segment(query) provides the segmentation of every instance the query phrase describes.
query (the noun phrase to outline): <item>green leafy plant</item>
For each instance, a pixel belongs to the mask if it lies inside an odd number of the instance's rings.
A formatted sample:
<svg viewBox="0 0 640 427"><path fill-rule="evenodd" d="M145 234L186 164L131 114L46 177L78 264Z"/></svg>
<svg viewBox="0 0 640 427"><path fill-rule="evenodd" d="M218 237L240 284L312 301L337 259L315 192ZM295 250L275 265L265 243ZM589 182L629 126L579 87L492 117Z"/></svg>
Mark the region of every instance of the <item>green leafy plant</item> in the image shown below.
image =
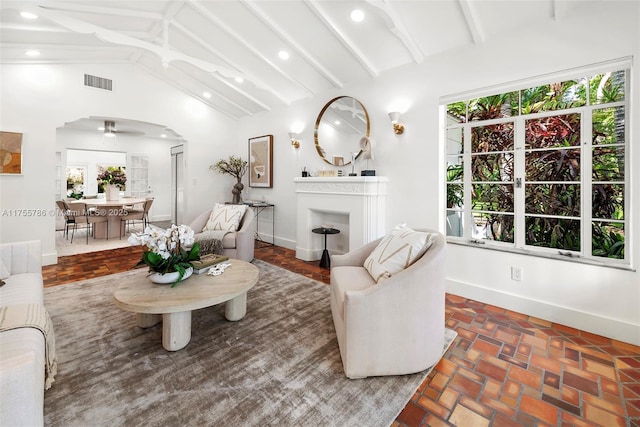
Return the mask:
<svg viewBox="0 0 640 427"><path fill-rule="evenodd" d="M179 272L177 280L170 287L176 286L183 278L187 269L193 267L192 262L200 259L199 250L199 243L194 241L194 233L192 229L185 225L178 226L174 224L168 230L163 230L153 227L146 227L144 233L140 234L133 233L129 238L130 243L139 245L141 244L147 247L137 265L147 265L150 272L164 274L174 272ZM190 249L184 249L190 245Z"/></svg>

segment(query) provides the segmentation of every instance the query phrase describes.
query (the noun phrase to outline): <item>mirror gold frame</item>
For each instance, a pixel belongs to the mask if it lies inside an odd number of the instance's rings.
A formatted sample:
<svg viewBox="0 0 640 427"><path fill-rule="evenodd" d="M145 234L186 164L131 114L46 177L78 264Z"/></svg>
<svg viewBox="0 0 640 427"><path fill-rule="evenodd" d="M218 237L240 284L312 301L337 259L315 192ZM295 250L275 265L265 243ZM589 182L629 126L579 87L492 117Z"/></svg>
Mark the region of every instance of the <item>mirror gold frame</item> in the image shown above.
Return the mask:
<svg viewBox="0 0 640 427"><path fill-rule="evenodd" d="M315 123L314 138L316 150L319 156L327 163L334 166L345 166L351 164L351 156L355 151L359 155L361 151L359 144L359 140L364 136L369 137L370 131L370 123L368 113L363 104L358 100L349 96L340 96L329 100L320 112ZM363 134L360 129L354 126L350 126L355 132L351 133L353 141L349 141L350 136L346 135L339 143L343 143L348 144L344 151L335 152L329 159L326 154L327 150L321 146L319 134L320 126L328 123L327 117L323 123L323 117L335 102L335 108L345 111L350 112L352 119L356 120L365 121L362 124L367 126ZM348 157L343 153L348 153ZM334 124L330 126L335 128ZM360 113L359 109L363 110Z"/></svg>

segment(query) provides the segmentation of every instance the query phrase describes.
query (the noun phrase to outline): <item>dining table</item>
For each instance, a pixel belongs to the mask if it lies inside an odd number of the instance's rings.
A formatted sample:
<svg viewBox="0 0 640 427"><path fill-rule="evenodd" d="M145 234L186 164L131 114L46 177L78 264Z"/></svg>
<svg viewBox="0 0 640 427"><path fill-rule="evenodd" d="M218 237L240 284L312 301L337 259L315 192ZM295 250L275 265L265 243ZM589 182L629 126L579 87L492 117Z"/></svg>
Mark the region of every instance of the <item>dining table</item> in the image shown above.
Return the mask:
<svg viewBox="0 0 640 427"><path fill-rule="evenodd" d="M125 219L128 212L126 208L131 206L144 203L146 199L133 197L122 197L114 200L107 200L106 198L86 199L81 199L76 201L66 202L71 207L78 203L85 203L88 208L92 208L105 210L104 214L108 215L108 224L103 222L93 224L94 228L94 238L118 238L125 234L125 222L121 220Z"/></svg>

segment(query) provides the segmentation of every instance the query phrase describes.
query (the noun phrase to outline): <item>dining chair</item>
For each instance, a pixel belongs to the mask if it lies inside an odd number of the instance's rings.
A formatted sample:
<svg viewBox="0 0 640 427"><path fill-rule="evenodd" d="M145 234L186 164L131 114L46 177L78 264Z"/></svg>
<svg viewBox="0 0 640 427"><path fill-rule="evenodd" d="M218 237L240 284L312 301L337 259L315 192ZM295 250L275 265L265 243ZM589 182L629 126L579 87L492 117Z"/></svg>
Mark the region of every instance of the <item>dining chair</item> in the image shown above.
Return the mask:
<svg viewBox="0 0 640 427"><path fill-rule="evenodd" d="M76 225L75 223L74 229L79 224L84 224L87 230L86 237L86 242L88 245L89 233L95 236L94 229L94 224L99 223L106 223L107 233L106 231L107 241L109 234L109 225L108 216L105 209L93 209L87 208L87 204L79 202L80 203L74 203L74 209L77 209L78 214L75 218ZM71 242L73 244L73 232Z"/></svg>
<svg viewBox="0 0 640 427"><path fill-rule="evenodd" d="M143 231L149 223L148 217L149 211L154 200L153 198L147 198L143 204L142 209L127 209L127 215L122 217L120 221L125 221L125 233L127 232L127 228L136 221L142 221L143 227ZM122 236L122 226L120 232L120 239Z"/></svg>
<svg viewBox="0 0 640 427"><path fill-rule="evenodd" d="M75 224L75 218L71 215L69 206L67 204L64 200L57 200L56 204L58 208L61 212L64 217L65 221L65 227L63 231L63 237L68 239L69 235L69 227L73 224Z"/></svg>

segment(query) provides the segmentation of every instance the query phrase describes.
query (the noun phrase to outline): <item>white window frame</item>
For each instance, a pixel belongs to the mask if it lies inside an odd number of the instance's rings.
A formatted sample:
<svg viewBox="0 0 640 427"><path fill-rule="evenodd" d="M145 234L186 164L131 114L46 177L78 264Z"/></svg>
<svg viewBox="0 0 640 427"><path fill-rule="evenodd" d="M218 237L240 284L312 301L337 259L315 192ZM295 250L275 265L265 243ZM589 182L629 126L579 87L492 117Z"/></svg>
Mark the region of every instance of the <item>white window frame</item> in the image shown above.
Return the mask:
<svg viewBox="0 0 640 427"><path fill-rule="evenodd" d="M447 241L451 243L581 263L624 269L634 269L631 265L631 237L634 229L631 219L631 196L633 192L631 180L630 138L632 125L631 98L631 77L632 65L631 58L624 58L601 63L496 86L458 94L440 97L440 122L444 172L447 168L447 159L455 154L447 151L448 129L461 128L464 140L462 157L464 171L462 184L464 189L463 216L463 237L447 236ZM580 189L581 215L580 252L561 251L556 248L534 247L525 244L525 154L524 143L525 121L550 116L577 113L581 114L580 145L575 147L581 150L580 171ZM514 243L495 241L487 239L478 240L472 237L473 222L471 206L471 127L488 125L513 121L514 126ZM625 252L624 259L614 259L592 255L592 188L592 115L594 110L617 107L622 106L625 110L625 133L624 216ZM618 70L625 70L625 100L619 102L603 104L592 104L588 101L585 106L561 110L556 110L489 120L459 123L447 125L447 105L456 102L516 91L560 81L570 80ZM444 178L443 189L444 209L443 228L446 229L447 209L446 201L447 193L447 182ZM519 189L515 187L516 178L522 178L522 185Z"/></svg>

